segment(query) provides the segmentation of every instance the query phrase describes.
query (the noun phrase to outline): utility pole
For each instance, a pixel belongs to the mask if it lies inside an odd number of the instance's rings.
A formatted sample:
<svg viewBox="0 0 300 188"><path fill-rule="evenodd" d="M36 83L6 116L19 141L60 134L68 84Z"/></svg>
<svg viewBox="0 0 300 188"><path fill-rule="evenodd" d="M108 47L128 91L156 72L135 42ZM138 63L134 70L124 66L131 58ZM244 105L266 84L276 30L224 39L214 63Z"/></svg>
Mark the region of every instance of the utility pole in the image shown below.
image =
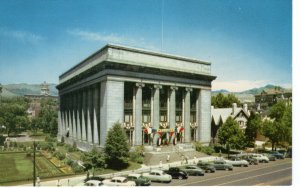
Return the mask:
<svg viewBox="0 0 300 188"><path fill-rule="evenodd" d="M36 186L36 169L35 166L36 168L35 158L36 148L36 144L34 140L33 143L33 148L34 146L33 151L33 186Z"/></svg>

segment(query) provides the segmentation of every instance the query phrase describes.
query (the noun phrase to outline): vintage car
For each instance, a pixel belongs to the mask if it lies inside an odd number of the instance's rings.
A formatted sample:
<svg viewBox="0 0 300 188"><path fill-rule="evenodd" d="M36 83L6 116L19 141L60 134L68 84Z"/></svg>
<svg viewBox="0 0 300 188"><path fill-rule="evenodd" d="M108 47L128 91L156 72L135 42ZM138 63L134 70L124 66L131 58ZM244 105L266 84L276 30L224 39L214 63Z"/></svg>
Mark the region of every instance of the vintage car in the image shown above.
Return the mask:
<svg viewBox="0 0 300 188"><path fill-rule="evenodd" d="M276 161L276 157L268 153L264 153L263 155L267 157L268 157L269 161Z"/></svg>
<svg viewBox="0 0 300 188"><path fill-rule="evenodd" d="M199 167L195 165L188 165L186 166L182 166L181 169L182 170L186 172L187 174L193 176L191 175L198 176L204 176L204 170Z"/></svg>
<svg viewBox="0 0 300 188"><path fill-rule="evenodd" d="M249 162L238 157L233 157L229 158L229 160L225 160L226 162L227 163L232 165L233 166L247 167L249 166Z"/></svg>
<svg viewBox="0 0 300 188"><path fill-rule="evenodd" d="M129 174L127 177L127 178L129 181L133 181L135 182L137 186L150 186L151 184L151 180L149 178L145 177L140 174Z"/></svg>
<svg viewBox="0 0 300 188"><path fill-rule="evenodd" d="M261 154L257 154L255 153L250 155L254 158L255 158L260 162L268 163L269 162L269 158Z"/></svg>
<svg viewBox="0 0 300 188"><path fill-rule="evenodd" d="M217 160L213 161L213 164L216 170L233 170L233 166L230 164L226 163L226 161L224 160Z"/></svg>
<svg viewBox="0 0 300 188"><path fill-rule="evenodd" d="M102 186L103 184L103 182L98 180L89 180L85 182L84 185L85 186Z"/></svg>
<svg viewBox="0 0 300 188"><path fill-rule="evenodd" d="M142 174L143 176L148 178L152 181L161 182L171 182L172 180L172 176L160 170L152 170L152 171L148 173L144 173Z"/></svg>
<svg viewBox="0 0 300 188"><path fill-rule="evenodd" d="M247 161L249 161L247 162L251 165L257 165L258 164L258 160L257 159L252 157L253 156L248 155L245 155L241 156L241 158Z"/></svg>
<svg viewBox="0 0 300 188"><path fill-rule="evenodd" d="M188 178L188 174L184 171L177 167L171 167L167 170L164 170L165 173L170 175L173 177L171 178L177 179L181 179L179 180L183 179L187 179Z"/></svg>
<svg viewBox="0 0 300 188"><path fill-rule="evenodd" d="M283 154L278 152L279 151L270 151L269 154L275 157L277 158L275 159L284 159L284 155Z"/></svg>
<svg viewBox="0 0 300 188"><path fill-rule="evenodd" d="M206 173L211 172L209 173L214 173L216 170L213 164L205 162L199 161L197 164L197 166L204 170L205 170Z"/></svg>
<svg viewBox="0 0 300 188"><path fill-rule="evenodd" d="M128 181L126 177L114 177L111 179L106 179L102 181L103 185L110 186L134 186L137 184L133 181Z"/></svg>

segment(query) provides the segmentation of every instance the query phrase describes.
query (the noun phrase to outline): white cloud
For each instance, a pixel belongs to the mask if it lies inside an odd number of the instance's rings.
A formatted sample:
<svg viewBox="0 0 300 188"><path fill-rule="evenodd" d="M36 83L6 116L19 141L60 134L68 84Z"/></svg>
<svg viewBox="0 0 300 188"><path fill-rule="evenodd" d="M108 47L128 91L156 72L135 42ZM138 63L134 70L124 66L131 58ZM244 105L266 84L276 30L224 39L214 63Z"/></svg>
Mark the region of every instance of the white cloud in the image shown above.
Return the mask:
<svg viewBox="0 0 300 188"><path fill-rule="evenodd" d="M97 32L90 31L86 30L76 29L73 29L71 30L66 31L73 36L78 37L84 40L91 41L99 41L107 43L114 43L118 44L129 45L133 47L140 47L153 50L157 50L159 49L147 42L146 42L144 38L133 39L128 37L117 35L119 34L112 33L108 34Z"/></svg>
<svg viewBox="0 0 300 188"><path fill-rule="evenodd" d="M0 28L0 35L6 37L13 38L23 42L33 43L37 43L45 39L41 36L27 31L15 30L10 30L6 28Z"/></svg>
<svg viewBox="0 0 300 188"><path fill-rule="evenodd" d="M262 87L268 84L268 81L266 80L250 81L252 80L237 80L233 81L213 81L212 86L212 90L216 90L225 89L232 92L239 92L244 91L249 89Z"/></svg>

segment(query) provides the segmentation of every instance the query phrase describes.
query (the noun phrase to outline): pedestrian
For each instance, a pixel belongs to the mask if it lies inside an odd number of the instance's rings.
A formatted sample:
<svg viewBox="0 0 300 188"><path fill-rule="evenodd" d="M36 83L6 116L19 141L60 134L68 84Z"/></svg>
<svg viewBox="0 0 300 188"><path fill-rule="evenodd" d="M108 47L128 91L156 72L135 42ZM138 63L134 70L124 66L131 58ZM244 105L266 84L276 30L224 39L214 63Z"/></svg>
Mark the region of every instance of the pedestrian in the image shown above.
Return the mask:
<svg viewBox="0 0 300 188"><path fill-rule="evenodd" d="M57 187L61 186L60 183L60 179L58 179L57 182Z"/></svg>
<svg viewBox="0 0 300 188"><path fill-rule="evenodd" d="M40 186L40 178L38 176L36 182L37 182L37 186Z"/></svg>
<svg viewBox="0 0 300 188"><path fill-rule="evenodd" d="M162 161L160 160L159 167L161 170L162 166Z"/></svg>
<svg viewBox="0 0 300 188"><path fill-rule="evenodd" d="M194 164L198 163L197 162L197 159L195 155L194 157Z"/></svg>
<svg viewBox="0 0 300 188"><path fill-rule="evenodd" d="M170 159L170 155L168 153L167 158L167 163L168 163Z"/></svg>

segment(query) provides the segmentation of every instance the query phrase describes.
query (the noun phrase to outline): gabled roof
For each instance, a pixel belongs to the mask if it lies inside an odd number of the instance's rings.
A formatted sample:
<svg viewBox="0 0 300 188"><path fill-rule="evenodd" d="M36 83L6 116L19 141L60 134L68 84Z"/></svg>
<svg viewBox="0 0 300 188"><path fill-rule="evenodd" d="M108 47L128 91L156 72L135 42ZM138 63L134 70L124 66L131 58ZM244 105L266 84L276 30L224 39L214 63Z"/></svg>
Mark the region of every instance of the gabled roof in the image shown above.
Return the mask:
<svg viewBox="0 0 300 188"><path fill-rule="evenodd" d="M242 107L241 109L240 107L235 109L235 113L233 115L232 112L232 108L212 108L211 111L212 120L214 121L216 125L220 125L220 122L224 123L227 119L230 116L235 119L237 115L241 112L245 114L245 115L249 117L250 116L250 112L248 111L246 112Z"/></svg>

